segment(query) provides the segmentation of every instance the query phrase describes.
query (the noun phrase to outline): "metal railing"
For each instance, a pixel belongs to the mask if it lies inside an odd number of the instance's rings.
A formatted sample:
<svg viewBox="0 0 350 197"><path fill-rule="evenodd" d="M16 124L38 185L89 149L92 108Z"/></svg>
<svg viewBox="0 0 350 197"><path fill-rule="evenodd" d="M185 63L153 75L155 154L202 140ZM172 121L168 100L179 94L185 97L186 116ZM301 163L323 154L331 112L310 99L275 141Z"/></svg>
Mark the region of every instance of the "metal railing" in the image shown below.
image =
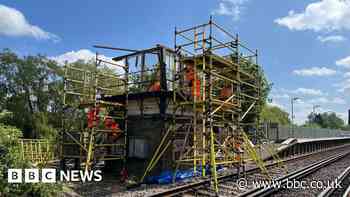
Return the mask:
<svg viewBox="0 0 350 197"><path fill-rule="evenodd" d="M34 164L45 164L49 161L51 161L55 159L54 149L54 145L48 140L42 139L20 139L19 141L20 145L20 149L21 155L24 160L28 160Z"/></svg>

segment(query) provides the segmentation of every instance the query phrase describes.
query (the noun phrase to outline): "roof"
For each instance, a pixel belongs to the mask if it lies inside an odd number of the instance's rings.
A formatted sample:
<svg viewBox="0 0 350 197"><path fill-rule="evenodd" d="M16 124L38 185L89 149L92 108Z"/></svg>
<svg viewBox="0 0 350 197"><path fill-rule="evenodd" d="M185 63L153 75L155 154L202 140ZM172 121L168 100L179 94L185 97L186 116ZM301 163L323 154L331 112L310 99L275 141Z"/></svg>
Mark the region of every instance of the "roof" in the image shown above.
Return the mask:
<svg viewBox="0 0 350 197"><path fill-rule="evenodd" d="M297 141L299 143L317 142L320 141L326 141L341 140L350 139L350 137L326 137L322 138L298 138Z"/></svg>
<svg viewBox="0 0 350 197"><path fill-rule="evenodd" d="M173 49L170 48L160 44L155 45L157 46L151 48L140 50L134 51L136 52L129 53L129 54L116 57L112 58L112 60L117 61L123 60L124 58L129 57L135 56L142 53L151 53L155 51L157 51L161 49L164 49L168 51L168 52L175 53Z"/></svg>
<svg viewBox="0 0 350 197"><path fill-rule="evenodd" d="M324 137L322 138L289 138L285 140L280 144L283 145L288 145L298 143L306 143L311 142L326 141L341 140L350 139L350 137Z"/></svg>

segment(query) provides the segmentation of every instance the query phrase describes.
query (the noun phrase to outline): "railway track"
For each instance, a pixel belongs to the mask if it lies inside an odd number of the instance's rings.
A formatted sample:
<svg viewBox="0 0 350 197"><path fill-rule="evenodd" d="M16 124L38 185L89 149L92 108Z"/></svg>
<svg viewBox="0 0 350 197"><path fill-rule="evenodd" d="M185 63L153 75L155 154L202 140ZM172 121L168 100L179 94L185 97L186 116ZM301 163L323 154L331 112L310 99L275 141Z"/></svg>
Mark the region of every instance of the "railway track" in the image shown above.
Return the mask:
<svg viewBox="0 0 350 197"><path fill-rule="evenodd" d="M239 197L274 196L317 196L324 188L328 188L328 186L334 187L338 186L336 185L331 186L331 177L338 172L347 167L350 160L350 152L346 152L331 157L312 164L305 167L280 178L276 179L272 182L271 186L264 185L250 190L242 194L238 195Z"/></svg>
<svg viewBox="0 0 350 197"><path fill-rule="evenodd" d="M173 187L159 192L154 192L151 194L144 194L147 196L183 196L181 195L190 196L238 196L248 192L254 189L252 185L248 184L252 181L266 180L266 177L261 174L259 168L253 168L246 171L246 175L245 180L247 184L245 188L241 187L237 184L238 177L236 173L220 176L219 179L219 194L217 194L213 191L210 190L210 179L206 179L199 181L178 186ZM320 151L315 153L311 153L297 157L284 160L290 172L296 172L301 166L312 165L317 161L322 161L330 158L338 152L345 154L346 150L346 146L338 147L325 151ZM276 167L277 163L273 163L266 165L269 170L270 174L274 180L281 178L285 175L280 167Z"/></svg>
<svg viewBox="0 0 350 197"><path fill-rule="evenodd" d="M328 187L319 194L318 197L324 197L337 196L341 197L340 196L346 197L350 196L350 167L349 165L334 181L333 179L333 184L329 187ZM336 185L337 182L341 187L342 188L335 188L334 185Z"/></svg>

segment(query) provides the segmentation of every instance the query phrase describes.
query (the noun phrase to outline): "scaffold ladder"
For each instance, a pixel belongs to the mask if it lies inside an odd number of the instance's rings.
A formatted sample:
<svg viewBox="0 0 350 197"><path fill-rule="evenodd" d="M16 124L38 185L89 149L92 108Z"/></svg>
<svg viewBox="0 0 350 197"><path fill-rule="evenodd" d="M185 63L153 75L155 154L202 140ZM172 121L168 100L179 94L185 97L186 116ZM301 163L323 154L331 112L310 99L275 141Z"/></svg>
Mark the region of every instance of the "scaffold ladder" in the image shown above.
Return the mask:
<svg viewBox="0 0 350 197"><path fill-rule="evenodd" d="M244 146L245 150L251 160L253 160L258 167L259 167L262 172L266 177L266 178L271 179L271 176L270 176L268 171L266 167L264 162L257 152L255 148L250 140L248 136L245 132L241 132L242 138L243 136Z"/></svg>
<svg viewBox="0 0 350 197"><path fill-rule="evenodd" d="M128 66L122 66L125 70L125 75L118 75L109 73L99 70L101 62L106 63L106 61L99 59L98 54L96 54L95 68L81 68L69 64L65 65L64 88L63 101L66 109L71 109L79 112L80 117L71 117L76 119L74 124L80 121L82 122L78 128L72 128L63 121L61 139L61 159L70 158L79 159L79 163L85 164L85 170L90 170L98 161L115 160L121 160L125 163L127 154L126 150L127 138L127 121L128 75ZM121 102L107 101L103 100L102 95L115 95L120 94L124 96L126 100ZM119 127L120 122L123 128ZM110 113L116 114L112 116ZM67 152L75 152L73 153L65 153ZM121 78L124 76L126 79Z"/></svg>
<svg viewBox="0 0 350 197"><path fill-rule="evenodd" d="M270 144L265 148L267 151L272 157L275 162L277 162L277 166L282 169L285 173L286 174L288 174L288 169L286 165L285 165L283 161L279 156L277 151L273 144Z"/></svg>

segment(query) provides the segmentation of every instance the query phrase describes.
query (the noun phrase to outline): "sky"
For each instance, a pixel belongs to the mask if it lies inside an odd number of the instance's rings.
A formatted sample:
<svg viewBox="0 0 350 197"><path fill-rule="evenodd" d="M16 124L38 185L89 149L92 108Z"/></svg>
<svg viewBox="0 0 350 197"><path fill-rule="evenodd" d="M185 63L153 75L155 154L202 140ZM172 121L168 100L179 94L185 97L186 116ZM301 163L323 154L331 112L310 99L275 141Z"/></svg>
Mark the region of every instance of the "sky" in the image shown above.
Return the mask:
<svg viewBox="0 0 350 197"><path fill-rule="evenodd" d="M98 44L125 48L138 49L149 48L157 44L163 44L170 47L174 47L174 27L186 27L207 22L211 14L215 21L233 33L238 33L241 39L250 47L259 51L259 61L273 86L269 97L272 101L270 105L279 106L287 112L291 112L291 98L296 97L301 98L295 102L294 109L296 123L303 124L315 105L319 105L315 112L335 112L346 121L350 100L350 0L306 0L302 1L288 0L279 1L237 0L217 0L195 1L182 0L112 1L83 0L37 1L1 0L0 5L0 48L8 48L20 55L30 55L41 54L62 63L66 61L71 62L80 59L89 59L93 57L95 52L103 53L107 57L115 56L119 54L94 49L91 45Z"/></svg>

